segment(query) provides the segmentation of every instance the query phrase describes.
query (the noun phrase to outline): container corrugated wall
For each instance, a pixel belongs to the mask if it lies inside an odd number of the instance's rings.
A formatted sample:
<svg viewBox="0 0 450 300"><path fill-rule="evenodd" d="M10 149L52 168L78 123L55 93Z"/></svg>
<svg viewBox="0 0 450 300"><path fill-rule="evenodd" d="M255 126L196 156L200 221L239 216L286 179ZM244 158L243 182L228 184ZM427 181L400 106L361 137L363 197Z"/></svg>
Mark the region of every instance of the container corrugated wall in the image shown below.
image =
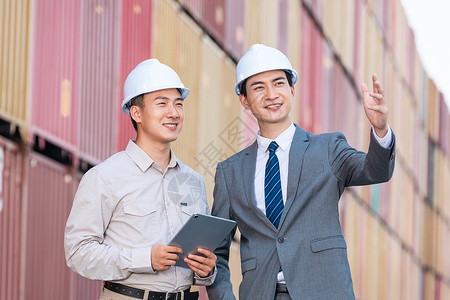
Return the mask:
<svg viewBox="0 0 450 300"><path fill-rule="evenodd" d="M118 135L116 150L119 151L125 149L128 141L136 136L135 132L128 114L124 114L120 108L123 98L123 85L128 75L135 66L143 60L151 58L151 40L152 34L151 32L153 19L152 14L152 2L145 0L136 0L132 1L126 1L122 2L121 13L121 25L120 57L119 62L120 66L118 84L117 101L113 104L116 109L118 114L117 119L116 131Z"/></svg>
<svg viewBox="0 0 450 300"><path fill-rule="evenodd" d="M178 157L204 176L209 200L212 205L213 177L217 163L253 141L257 130L255 118L242 109L233 91L235 62L252 43L263 43L280 48L289 58L293 66L300 74L291 116L293 120L312 132L343 131L350 144L361 150L366 149L369 138L369 126L362 107L359 84L363 79L371 87L370 76L375 71L381 80L390 112L389 122L397 137L397 161L393 179L385 184L347 189L340 203L341 224L348 243L349 260L357 298L447 299L450 291L449 226L450 206L446 200L450 192L450 166L449 159L450 137L448 109L439 90L422 67L411 30L408 26L400 1L359 0L338 5L324 0L283 1L229 0L178 0L88 1L76 2L45 0L17 3L7 0L0 4L1 17L9 24L0 28L2 49L0 118L19 126L22 133L32 126L31 145L3 146L5 156L11 151L29 162L24 182L42 182L39 187L16 189L23 194L21 210L31 218L21 220L22 242L38 246L39 259L46 256L40 243L61 239L61 232L49 226L51 222L63 223L62 210L71 208L69 203L55 202L52 195L47 196L53 210L45 211L39 204L46 177L52 180L55 190L50 193L72 200L68 189L74 189L79 175L69 183L61 184L61 176L68 182L78 164L64 166L35 154L26 159L36 135L39 140L45 139L93 164L122 149L134 134L129 117L120 111L123 81L130 70L141 60L153 56L175 69L191 92L185 103L186 118L182 133L173 147ZM21 254L21 287L34 291L47 280L34 276L43 270L58 274L58 287L46 294L40 290L33 294L37 300L63 296L73 299L98 299L99 282L91 282L69 271L61 257L49 264L33 258L26 247ZM235 293L241 279L238 243L232 243L230 262ZM17 277L15 273L1 281L3 296L14 299L19 288L12 280ZM3 198L2 220L11 207ZM50 70L54 73L50 83L42 79ZM35 213L58 215L40 220ZM2 248L0 256L4 273L3 261L9 256ZM11 102L11 93L19 94L19 101ZM48 87L46 103L41 85ZM9 79L23 76L11 86ZM13 259L8 266L15 268L17 261ZM59 28L51 28L51 22L59 23ZM201 289L201 299L206 299L205 291ZM28 101L32 106L22 109ZM49 252L62 251L52 247ZM39 119L45 113L48 119ZM28 290L23 296L32 296ZM44 45L51 45L53 52Z"/></svg>
<svg viewBox="0 0 450 300"><path fill-rule="evenodd" d="M307 75L301 77L302 88L296 90L301 93L300 99L301 103L299 107L300 113L300 120L303 129L316 133L320 132L320 127L322 123L321 109L323 98L323 89L317 87L323 83L323 48L324 44L321 36L311 21L307 16L305 12L302 16L302 25L303 33L301 43L302 47L301 52L301 68L299 73Z"/></svg>
<svg viewBox="0 0 450 300"><path fill-rule="evenodd" d="M223 46L225 38L225 28L226 12L227 14L226 7L226 0L205 0L204 3L204 9L202 19L205 24L206 30L208 30L218 43Z"/></svg>
<svg viewBox="0 0 450 300"><path fill-rule="evenodd" d="M200 89L201 64L200 64L202 49L201 45L202 39L202 33L199 27L184 13L180 13L179 22L177 25L177 35L179 36L177 48L179 53L177 63L174 67L177 71L181 79L185 86L191 89L189 94L184 103L184 109L185 117L183 127L180 135L175 143L173 143L173 148L176 154L180 159L191 167L195 167L195 158L200 151L198 141L201 133L199 129L200 115L199 113L200 109Z"/></svg>
<svg viewBox="0 0 450 300"><path fill-rule="evenodd" d="M36 153L31 153L28 161L26 182L28 198L26 202L26 238L24 264L26 268L24 275L25 299L71 299L71 294L80 292L72 289L73 279L73 274L66 265L64 254L64 230L67 217L70 211L77 182L74 172L71 168L63 166ZM93 294L82 299L98 299L100 290L91 289ZM84 285L86 290L91 286L98 286L98 282L90 281Z"/></svg>
<svg viewBox="0 0 450 300"><path fill-rule="evenodd" d="M22 203L23 169L23 154L20 148L11 142L0 137L0 267L0 299L19 299L21 279L21 263L20 259L23 246L21 242L22 224L22 211L23 207Z"/></svg>
<svg viewBox="0 0 450 300"><path fill-rule="evenodd" d="M31 108L31 142L36 135L73 152L75 151L76 145L78 121L77 116L79 97L80 59L80 32L81 2L66 0L58 1L36 0L34 6L33 72L32 81Z"/></svg>
<svg viewBox="0 0 450 300"><path fill-rule="evenodd" d="M231 54L234 59L238 60L243 53L245 29L244 25L245 7L245 1L239 0L226 0L225 21L225 49Z"/></svg>
<svg viewBox="0 0 450 300"><path fill-rule="evenodd" d="M31 0L18 1L10 0L0 1L0 17L1 21L0 32L0 118L18 126L22 131L22 135L26 134L28 119L27 102L28 98L29 82L28 69L29 71L30 31L31 9Z"/></svg>
<svg viewBox="0 0 450 300"><path fill-rule="evenodd" d="M92 163L98 163L116 152L117 128L117 119L120 106L117 102L119 87L124 84L118 82L118 55L120 2L103 0L99 1L90 0L82 2L82 18L81 83L81 87L79 103L78 134L78 150L81 158Z"/></svg>
<svg viewBox="0 0 450 300"><path fill-rule="evenodd" d="M278 42L279 10L278 1L264 0L246 0L245 19L245 35L244 52L247 51L250 46L256 43L261 43L269 46L276 47ZM271 22L267 22L266 16L270 16Z"/></svg>

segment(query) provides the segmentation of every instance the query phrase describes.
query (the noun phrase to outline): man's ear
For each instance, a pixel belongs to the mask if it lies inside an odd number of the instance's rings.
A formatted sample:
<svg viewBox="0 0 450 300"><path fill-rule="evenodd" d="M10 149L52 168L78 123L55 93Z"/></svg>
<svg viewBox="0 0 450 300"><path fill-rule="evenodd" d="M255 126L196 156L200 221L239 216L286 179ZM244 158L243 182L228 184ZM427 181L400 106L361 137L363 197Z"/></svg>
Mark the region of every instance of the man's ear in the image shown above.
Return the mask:
<svg viewBox="0 0 450 300"><path fill-rule="evenodd" d="M140 123L141 121L140 114L140 110L138 106L134 105L130 108L130 115L136 123Z"/></svg>
<svg viewBox="0 0 450 300"><path fill-rule="evenodd" d="M291 88L291 92L293 97L295 96L295 88L293 84L290 88Z"/></svg>
<svg viewBox="0 0 450 300"><path fill-rule="evenodd" d="M239 94L239 99L241 103L241 104L246 110L250 110L250 105L249 105L247 97L246 97L241 94Z"/></svg>

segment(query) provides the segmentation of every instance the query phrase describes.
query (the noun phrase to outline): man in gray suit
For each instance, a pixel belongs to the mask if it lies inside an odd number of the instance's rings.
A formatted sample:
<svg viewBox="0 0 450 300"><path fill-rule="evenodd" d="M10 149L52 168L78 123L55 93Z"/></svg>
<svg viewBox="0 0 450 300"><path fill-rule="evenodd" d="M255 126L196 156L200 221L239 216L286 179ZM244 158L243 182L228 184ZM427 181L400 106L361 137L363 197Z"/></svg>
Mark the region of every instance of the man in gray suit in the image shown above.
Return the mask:
<svg viewBox="0 0 450 300"><path fill-rule="evenodd" d="M236 71L237 82L235 89L244 108L251 111L260 126L257 140L249 147L218 164L215 179L213 215L235 220L241 233L240 245L242 280L239 291L240 299L355 299L347 255L347 247L339 222L338 202L346 186L364 185L385 182L391 178L394 167L395 137L387 123L388 110L384 102L383 91L376 75L372 75L373 91L369 93L366 83L361 85L366 116L372 126L368 153L358 151L349 146L342 133L313 134L305 131L291 122L289 115L294 94L297 74L284 54L276 49L256 43L239 61ZM208 288L209 299L234 299L228 266L229 248L234 232L216 250L218 271L215 283Z"/></svg>

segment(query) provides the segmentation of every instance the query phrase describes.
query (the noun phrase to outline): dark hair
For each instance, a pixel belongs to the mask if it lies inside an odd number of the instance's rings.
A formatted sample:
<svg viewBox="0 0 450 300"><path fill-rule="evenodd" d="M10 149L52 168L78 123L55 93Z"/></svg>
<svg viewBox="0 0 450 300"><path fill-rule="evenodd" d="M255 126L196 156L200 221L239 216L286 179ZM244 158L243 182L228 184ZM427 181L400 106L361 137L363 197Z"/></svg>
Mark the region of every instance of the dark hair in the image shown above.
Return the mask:
<svg viewBox="0 0 450 300"><path fill-rule="evenodd" d="M241 94L245 97L247 97L246 83L247 83L248 78L241 83L240 88L240 94ZM292 79L293 76L292 75L289 71L283 70L286 76L289 86L293 86Z"/></svg>
<svg viewBox="0 0 450 300"><path fill-rule="evenodd" d="M144 99L144 94L140 94L142 95L137 96L131 100L126 104L126 107L130 110L132 106L137 106L142 109L144 109L145 104ZM132 124L135 130L137 131L137 124L131 115L131 110L130 112L130 116Z"/></svg>

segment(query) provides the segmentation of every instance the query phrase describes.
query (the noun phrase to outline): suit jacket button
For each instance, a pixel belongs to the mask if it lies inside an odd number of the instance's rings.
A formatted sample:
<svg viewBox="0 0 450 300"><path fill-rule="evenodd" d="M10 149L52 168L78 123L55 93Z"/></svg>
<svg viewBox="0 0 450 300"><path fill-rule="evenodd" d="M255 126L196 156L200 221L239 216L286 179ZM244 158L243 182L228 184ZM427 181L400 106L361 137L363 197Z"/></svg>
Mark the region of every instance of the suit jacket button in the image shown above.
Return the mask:
<svg viewBox="0 0 450 300"><path fill-rule="evenodd" d="M392 161L395 157L395 153L392 153L391 157L390 158Z"/></svg>
<svg viewBox="0 0 450 300"><path fill-rule="evenodd" d="M279 237L278 240L279 243L283 243L284 242L284 238L283 237Z"/></svg>

